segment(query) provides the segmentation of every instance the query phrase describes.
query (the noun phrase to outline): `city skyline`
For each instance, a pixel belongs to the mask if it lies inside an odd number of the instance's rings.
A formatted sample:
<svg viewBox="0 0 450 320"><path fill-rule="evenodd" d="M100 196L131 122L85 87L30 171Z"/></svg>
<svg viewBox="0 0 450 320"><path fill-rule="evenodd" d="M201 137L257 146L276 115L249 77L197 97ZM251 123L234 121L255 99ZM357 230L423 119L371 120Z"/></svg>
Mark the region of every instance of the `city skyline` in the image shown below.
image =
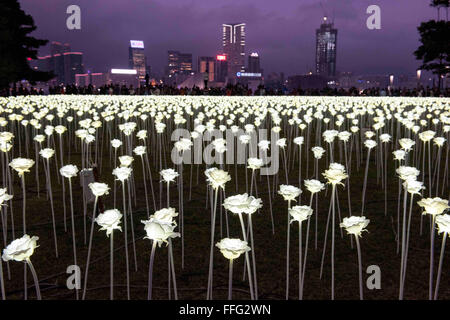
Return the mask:
<svg viewBox="0 0 450 320"><path fill-rule="evenodd" d="M169 1L165 3L138 1L125 5L120 3L103 9L97 1L46 1L56 5L43 7L29 0L20 0L22 8L33 16L38 27L35 34L51 40L57 40L69 43L83 53L86 69L107 70L110 66L127 67L128 53L123 44L131 39L140 39L146 43L145 53L152 69L163 75L167 61L167 50L174 49L192 53L194 60L201 56L213 56L223 53L220 39L222 24L231 21L246 22L246 55L255 51L262 56L265 73L280 72L287 74L302 74L315 70L315 30L319 27L324 14L333 18L335 27L339 30L337 71L351 71L357 73L402 73L413 74L420 63L414 57L412 53L419 45L416 27L424 20L435 18L435 12L425 1L411 0L401 0L391 3L385 0L378 0L382 15L382 30L368 30L366 26L366 9L370 1L344 1L337 6L333 1L322 1L322 7L318 1L303 0L296 4L289 0L282 1L276 6L270 3L257 6L254 0L225 2L220 0L212 4L196 0L181 3L177 0ZM81 6L82 16L81 30L73 31L65 29L65 9L70 3ZM44 19L49 10L53 12L54 20ZM399 15L406 7L408 3L408 14ZM172 16L167 22L162 18Z"/></svg>

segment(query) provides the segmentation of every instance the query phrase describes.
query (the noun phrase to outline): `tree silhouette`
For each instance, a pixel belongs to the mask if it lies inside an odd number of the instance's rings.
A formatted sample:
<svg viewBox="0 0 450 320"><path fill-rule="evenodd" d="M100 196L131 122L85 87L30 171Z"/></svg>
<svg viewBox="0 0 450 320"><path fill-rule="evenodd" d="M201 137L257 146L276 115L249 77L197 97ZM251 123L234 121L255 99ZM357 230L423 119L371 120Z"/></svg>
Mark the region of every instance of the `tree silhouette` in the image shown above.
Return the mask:
<svg viewBox="0 0 450 320"><path fill-rule="evenodd" d="M36 29L32 16L25 13L21 8L17 0L0 0L0 89L9 88L10 84L22 80L28 80L32 83L39 81L47 81L54 76L50 73L33 70L29 65L28 61L37 58L37 49L45 44L49 41L37 39L28 35Z"/></svg>
<svg viewBox="0 0 450 320"><path fill-rule="evenodd" d="M446 20L448 20L448 9L450 5L450 0L432 0L430 6L435 7L437 8L438 22L440 19L440 10L441 8L445 8L446 10Z"/></svg>
<svg viewBox="0 0 450 320"><path fill-rule="evenodd" d="M447 20L439 20L439 9L443 7L448 9L450 0L432 0L431 6L438 8L438 21L432 20L421 23L418 29L420 36L421 45L414 53L415 57L423 62L422 66L420 68L431 71L438 76L438 86L440 90L442 78L448 74L450 70L450 22Z"/></svg>

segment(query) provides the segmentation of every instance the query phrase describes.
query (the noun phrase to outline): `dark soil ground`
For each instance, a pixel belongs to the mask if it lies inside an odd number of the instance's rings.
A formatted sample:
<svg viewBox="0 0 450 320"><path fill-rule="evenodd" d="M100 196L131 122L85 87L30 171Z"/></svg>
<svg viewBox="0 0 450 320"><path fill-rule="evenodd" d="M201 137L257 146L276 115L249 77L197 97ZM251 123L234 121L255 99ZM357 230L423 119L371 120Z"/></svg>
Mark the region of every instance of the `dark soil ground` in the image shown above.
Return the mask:
<svg viewBox="0 0 450 320"><path fill-rule="evenodd" d="M364 291L364 299L398 299L400 256L396 251L397 202L398 180L395 174L393 161L389 159L388 174L387 216L384 212L384 191L377 179L375 159L371 157L367 187L365 215L371 222L361 239ZM26 174L27 192L26 216L28 234L39 236L38 247L32 257L40 282L43 299L75 299L75 292L66 288L66 268L73 263L70 215L67 221L67 233L64 229L62 201L62 188L52 162L52 183L57 223L57 233L60 257L56 259L53 242L50 203L44 191L45 177L40 163L41 194L38 198L33 170ZM210 208L206 208L204 167L200 168L198 184L194 168L192 196L189 200L189 165L184 168L185 266L181 268L181 238L173 239L175 265L179 299L206 299L210 243ZM265 205L253 218L259 294L259 299L284 299L286 279L286 239L287 203L276 193L273 202L273 211L275 231L272 235L266 177L258 178L258 193ZM328 240L322 280L319 276L327 215L330 204L331 187L319 194L318 208L318 241L315 249L315 220L312 219L304 288L304 299L331 299L330 234ZM419 234L421 210L416 203L417 197L414 202L411 227L411 236L405 290L405 299L428 299L428 286L430 242L428 217L424 217L423 234ZM134 251L130 241L131 299L146 299L151 241L142 238L145 234L141 220L146 219L144 191L140 162L137 157L133 165L138 199L132 210L136 242L136 266L134 260ZM335 299L359 299L357 254L356 247L351 248L350 236L341 231L336 222L335 280ZM86 299L109 299L109 240L96 224L94 233L92 253ZM126 287L124 233L115 231L114 275L115 299L126 299ZM154 270L153 299L168 299L168 270L167 247L162 246L156 250ZM87 248L84 238L83 209L78 177L73 182L78 263L84 276ZM228 263L216 247L214 253L214 299L227 299ZM291 228L290 299L298 299L298 224L294 223ZM9 262L10 279L6 281L7 299L23 299L23 265L17 262ZM359 169L353 164L351 179L351 194L352 214L360 214L365 160ZM248 282L243 281L244 259L243 255L234 264L233 299L249 299ZM20 180L14 172L14 193L13 208L16 235L22 235L22 201ZM439 294L440 299L450 299L449 250L446 251ZM367 278L366 267L377 264L381 270L381 290L368 290L365 284ZM245 175L242 167L238 170L239 190L235 189L234 166L227 168L232 177L226 188L227 195L245 193ZM112 166L105 151L99 180L113 186ZM341 185L338 189L340 214L344 217L349 215L347 192ZM230 237L242 237L238 217L228 214ZM215 242L226 236L224 211L222 211L222 233L220 226L220 213L217 219ZM289 173L289 183L298 186L298 161ZM156 168L152 167L153 181L158 205L159 201L159 175ZM435 275L437 268L442 236L436 234L435 249ZM172 206L178 209L178 192L175 184L170 190ZM113 208L113 191L101 200L106 209ZM28 273L29 299L36 298L30 273ZM70 163L80 165L80 154L72 150ZM310 195L303 185L302 204L307 204ZM118 197L117 208L122 208L120 182L117 186ZM285 183L284 172L280 170L279 183ZM319 173L323 171L325 156L320 161ZM88 217L92 216L92 204L88 204ZM87 229L89 238L90 218L87 218ZM443 198L448 197L448 190L443 190ZM6 264L2 263L6 278L7 272ZM313 161L309 164L311 178ZM66 201L69 206L69 196L66 192ZM163 192L162 196L163 202L167 195ZM8 233L8 244L12 238Z"/></svg>

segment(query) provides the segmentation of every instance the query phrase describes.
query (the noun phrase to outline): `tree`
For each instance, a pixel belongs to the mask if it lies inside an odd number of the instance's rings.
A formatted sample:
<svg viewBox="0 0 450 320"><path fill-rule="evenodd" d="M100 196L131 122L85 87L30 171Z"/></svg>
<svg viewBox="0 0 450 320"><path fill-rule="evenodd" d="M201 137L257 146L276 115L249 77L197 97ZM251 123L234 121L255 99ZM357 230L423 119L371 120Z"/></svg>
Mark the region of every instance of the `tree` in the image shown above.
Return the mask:
<svg viewBox="0 0 450 320"><path fill-rule="evenodd" d="M38 48L46 44L49 40L40 40L28 35L36 29L33 18L22 10L17 0L0 0L0 89L9 88L10 84L22 80L28 80L32 83L39 81L49 81L53 76L51 73L33 70L29 65L29 60L33 59L37 59Z"/></svg>
<svg viewBox="0 0 450 320"><path fill-rule="evenodd" d="M437 8L438 22L440 19L440 9L442 8L446 8L446 20L448 20L448 9L450 5L450 0L432 0L430 6L435 7Z"/></svg>
<svg viewBox="0 0 450 320"><path fill-rule="evenodd" d="M431 21L423 22L418 28L421 45L414 53L414 54L418 60L422 60L423 64L420 68L431 71L438 76L438 85L440 90L442 77L447 75L450 70L450 22L447 20L429 20ZM449 4L449 0L432 0L431 6L441 8L439 7L444 7L448 8Z"/></svg>

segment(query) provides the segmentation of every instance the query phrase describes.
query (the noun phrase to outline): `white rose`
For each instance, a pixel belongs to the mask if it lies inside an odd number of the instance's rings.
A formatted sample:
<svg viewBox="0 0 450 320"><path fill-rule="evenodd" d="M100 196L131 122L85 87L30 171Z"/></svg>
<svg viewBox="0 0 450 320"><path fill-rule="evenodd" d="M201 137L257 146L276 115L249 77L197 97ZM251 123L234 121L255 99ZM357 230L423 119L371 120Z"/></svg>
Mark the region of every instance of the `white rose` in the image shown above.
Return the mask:
<svg viewBox="0 0 450 320"><path fill-rule="evenodd" d="M78 169L76 165L66 165L60 168L60 174L65 177L67 178L71 178L77 175L78 171Z"/></svg>
<svg viewBox="0 0 450 320"><path fill-rule="evenodd" d="M146 152L146 147L144 146L138 146L136 147L135 147L133 151L136 155L141 156L145 154Z"/></svg>
<svg viewBox="0 0 450 320"><path fill-rule="evenodd" d="M99 214L95 220L96 223L101 226L101 230L106 230L106 235L109 236L113 231L115 229L122 231L121 226L119 225L121 221L122 215L119 210L115 209L111 209L103 212L104 213Z"/></svg>
<svg viewBox="0 0 450 320"><path fill-rule="evenodd" d="M55 151L53 149L49 148L45 148L41 150L40 150L39 154L44 158L47 159L51 158L54 155Z"/></svg>
<svg viewBox="0 0 450 320"><path fill-rule="evenodd" d="M22 158L14 158L9 164L9 166L13 168L14 170L18 172L19 175L21 175L25 172L29 172L29 170L34 164L35 163L34 160L30 159Z"/></svg>
<svg viewBox="0 0 450 320"><path fill-rule="evenodd" d="M34 252L35 248L38 247L36 242L39 238L36 236L31 237L26 234L25 235L11 242L3 251L2 259L5 261L15 260L13 261L25 261L29 259Z"/></svg>
<svg viewBox="0 0 450 320"><path fill-rule="evenodd" d="M225 171L214 167L206 170L205 169L205 174L209 183L213 188L214 189L220 188L224 189L226 182L231 181L231 176Z"/></svg>
<svg viewBox="0 0 450 320"><path fill-rule="evenodd" d="M133 157L126 155L122 155L124 156L120 156L119 159L120 165L123 167L129 167L132 163L134 161Z"/></svg>
<svg viewBox="0 0 450 320"><path fill-rule="evenodd" d="M128 179L132 171L132 169L128 167L117 167L119 168L115 168L112 173L116 176L117 179L115 180L119 180L123 182L124 180Z"/></svg>
<svg viewBox="0 0 450 320"><path fill-rule="evenodd" d="M242 254L251 250L246 241L243 241L239 239L224 238L216 244L216 245L224 256L226 258L230 260L232 260L236 259Z"/></svg>
<svg viewBox="0 0 450 320"><path fill-rule="evenodd" d="M302 222L302 221L306 220L313 214L313 210L311 207L307 206L303 205L305 206L295 206L290 209L289 210L289 214L292 218L291 222L294 221Z"/></svg>
<svg viewBox="0 0 450 320"><path fill-rule="evenodd" d="M248 161L248 168L253 170L260 169L264 164L262 159L256 158L248 158L247 163Z"/></svg>
<svg viewBox="0 0 450 320"><path fill-rule="evenodd" d="M171 169L165 169L160 171L160 174L165 182L173 182L175 178L179 176L179 175L174 169L170 168Z"/></svg>
<svg viewBox="0 0 450 320"><path fill-rule="evenodd" d="M295 199L302 193L301 189L291 185L280 185L280 187L278 193L279 194L283 196L284 200L289 201L296 201Z"/></svg>
<svg viewBox="0 0 450 320"><path fill-rule="evenodd" d="M109 193L109 189L110 189L106 183L93 182L88 185L92 192L96 197L99 197Z"/></svg>
<svg viewBox="0 0 450 320"><path fill-rule="evenodd" d="M343 226L349 234L353 234L356 236L361 236L361 232L366 231L368 231L365 229L371 220L367 219L363 216L352 216L350 217L345 217L340 225L341 229Z"/></svg>
<svg viewBox="0 0 450 320"><path fill-rule="evenodd" d="M424 208L424 210L423 214L438 215L442 213L449 208L448 201L437 197L435 198L424 198L416 203L420 206Z"/></svg>
<svg viewBox="0 0 450 320"><path fill-rule="evenodd" d="M319 181L314 179L310 179L312 180L304 180L304 183L307 190L312 193L316 193L321 191L321 190L325 189L325 185Z"/></svg>

